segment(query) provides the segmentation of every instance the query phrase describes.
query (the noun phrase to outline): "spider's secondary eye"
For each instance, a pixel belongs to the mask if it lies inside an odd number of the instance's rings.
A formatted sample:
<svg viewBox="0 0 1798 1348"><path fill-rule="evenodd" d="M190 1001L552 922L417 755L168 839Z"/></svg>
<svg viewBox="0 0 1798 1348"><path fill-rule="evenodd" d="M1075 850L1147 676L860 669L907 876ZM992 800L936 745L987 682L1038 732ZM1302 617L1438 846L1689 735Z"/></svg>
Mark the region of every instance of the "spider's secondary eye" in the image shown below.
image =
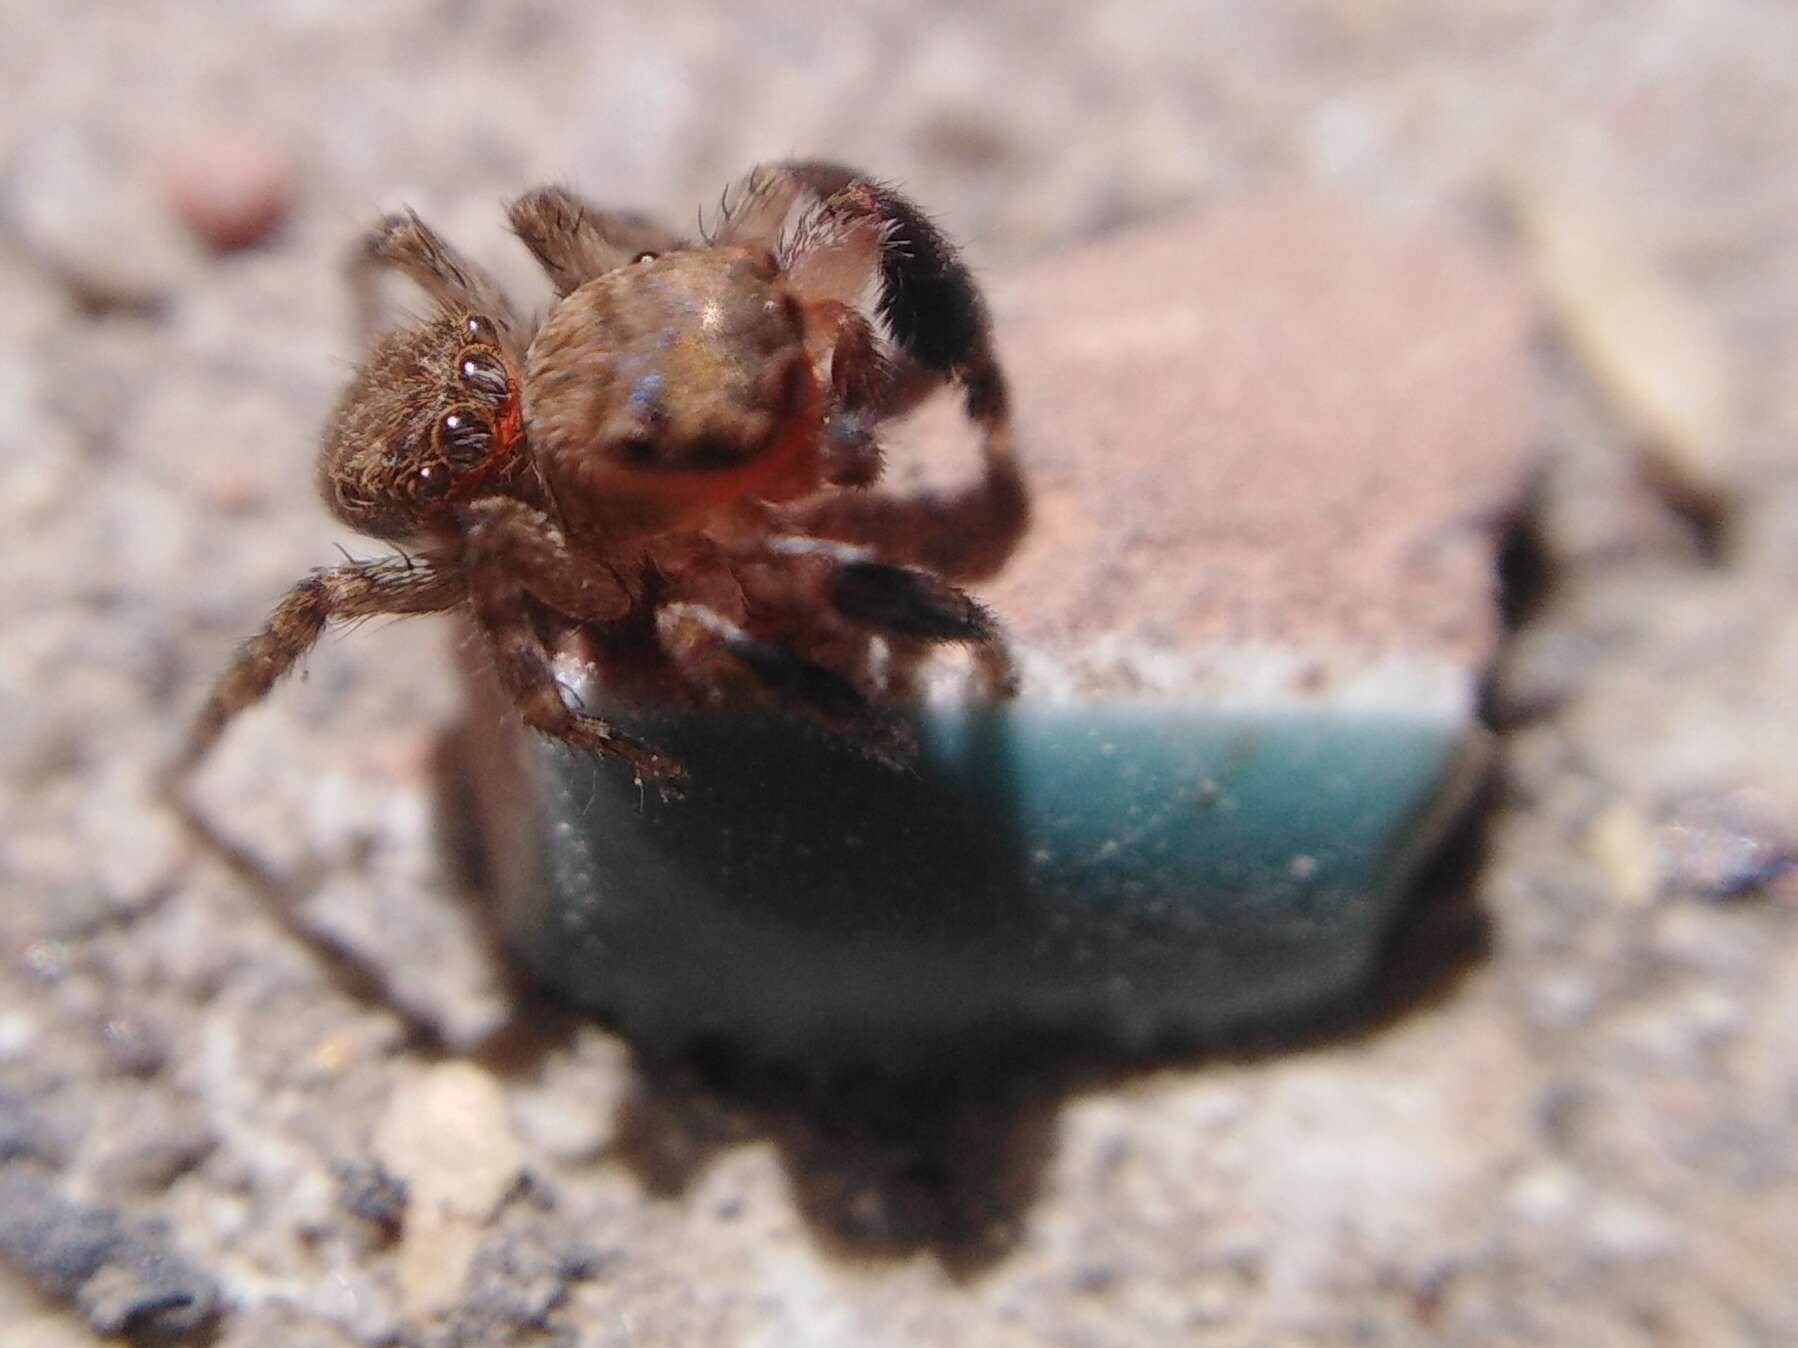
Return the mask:
<svg viewBox="0 0 1798 1348"><path fill-rule="evenodd" d="M457 408L443 414L438 423L436 436L438 450L450 466L456 469L467 469L476 466L490 453L492 444L491 429L484 417L474 408Z"/></svg>
<svg viewBox="0 0 1798 1348"><path fill-rule="evenodd" d="M498 335L496 327L491 320L482 315L472 314L465 319L463 327L465 340L490 345L498 345Z"/></svg>
<svg viewBox="0 0 1798 1348"><path fill-rule="evenodd" d="M418 468L412 475L412 489L415 496L426 501L433 501L441 497L450 486L452 474L446 466L441 464L428 464Z"/></svg>
<svg viewBox="0 0 1798 1348"><path fill-rule="evenodd" d="M471 348L461 355L457 367L459 381L479 400L491 406L497 407L504 403L510 391L510 379L502 362L491 352Z"/></svg>
<svg viewBox="0 0 1798 1348"><path fill-rule="evenodd" d="M633 258L633 263L638 264L647 263L655 260L661 255L654 251L642 251Z"/></svg>

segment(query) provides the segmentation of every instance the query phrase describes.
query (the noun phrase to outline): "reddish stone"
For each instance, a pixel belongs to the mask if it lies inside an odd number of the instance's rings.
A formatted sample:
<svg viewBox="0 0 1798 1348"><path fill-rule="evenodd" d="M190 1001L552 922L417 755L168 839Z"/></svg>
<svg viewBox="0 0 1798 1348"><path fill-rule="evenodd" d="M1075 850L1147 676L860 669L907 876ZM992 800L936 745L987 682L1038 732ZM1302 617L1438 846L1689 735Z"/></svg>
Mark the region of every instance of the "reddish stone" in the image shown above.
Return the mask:
<svg viewBox="0 0 1798 1348"><path fill-rule="evenodd" d="M1449 685L1472 690L1498 638L1496 535L1531 466L1530 302L1515 278L1450 230L1391 230L1348 201L1296 190L1224 205L1210 213L1133 232L1009 276L990 278L1001 356L1014 377L1019 449L1036 496L1036 523L1012 563L982 594L1022 646L1079 662L1096 650L1202 657L1228 686L1261 679L1268 666L1228 656L1247 647L1288 651L1293 694L1326 697L1342 678L1397 654L1446 666ZM915 455L933 477L971 463L967 432L932 413L911 447L894 447L895 477ZM1102 688L1118 676L1115 664L1081 681Z"/></svg>
<svg viewBox="0 0 1798 1348"><path fill-rule="evenodd" d="M289 160L278 144L252 133L217 132L180 146L167 162L165 180L167 198L176 215L208 249L218 252L234 251L261 243L285 220L291 201L292 173Z"/></svg>

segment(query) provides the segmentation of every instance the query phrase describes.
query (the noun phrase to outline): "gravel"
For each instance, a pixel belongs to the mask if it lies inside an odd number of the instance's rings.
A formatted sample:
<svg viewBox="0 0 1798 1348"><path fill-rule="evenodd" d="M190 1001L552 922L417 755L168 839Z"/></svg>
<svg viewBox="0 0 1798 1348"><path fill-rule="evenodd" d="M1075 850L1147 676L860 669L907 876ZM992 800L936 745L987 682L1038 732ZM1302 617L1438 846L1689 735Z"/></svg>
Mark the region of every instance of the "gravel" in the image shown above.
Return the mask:
<svg viewBox="0 0 1798 1348"><path fill-rule="evenodd" d="M0 651L0 1178L0 1340L76 1344L121 1328L210 1326L219 1347L442 1341L607 1344L1781 1344L1797 1340L1798 911L1777 868L1798 811L1798 723L1791 715L1798 539L1797 87L1798 33L1785 0L1437 4L1430 0L1284 0L1283 4L873 9L440 5L37 6L1 5L0 280L8 358L0 363L0 515L6 539ZM409 201L539 305L546 295L500 220L506 195L547 178L684 218L751 162L800 150L872 165L934 207L983 273L1043 264L1077 243L1287 179L1323 180L1399 228L1450 221L1531 268L1515 208L1519 182L1570 183L1663 294L1672 335L1607 371L1540 296L1543 472L1507 569L1519 621L1490 687L1503 771L1462 873L1480 957L1449 956L1441 906L1422 905L1378 1007L1352 1023L1140 1066L1032 1060L886 1097L870 1083L745 1082L725 1064L651 1064L492 977L454 867L431 836L431 743L457 705L444 633L425 622L370 626L315 652L307 674L233 729L203 783L210 813L282 871L323 876L320 920L345 933L353 903L457 957L454 997L411 982L402 1013L333 976L234 876L169 837L146 787L209 679L282 589L341 540L310 497L313 436L353 351L339 273L344 244L374 212ZM528 1180L483 1211L451 1308L431 1320L407 1312L400 1241L344 1205L344 1174L375 1165L378 1122L454 1054L490 1078ZM243 129L293 168L280 229L224 256L198 246L154 185L170 151L222 125ZM1708 396L1642 402L1639 371L1688 348L1719 364L1730 421L1711 425ZM139 1105L192 1130L177 1155L125 1165L131 1187L104 1188ZM1727 498L1700 509L1663 480L1667 469ZM141 1053L108 1028L126 1015L149 1028ZM1773 869L1741 887L1736 855Z"/></svg>

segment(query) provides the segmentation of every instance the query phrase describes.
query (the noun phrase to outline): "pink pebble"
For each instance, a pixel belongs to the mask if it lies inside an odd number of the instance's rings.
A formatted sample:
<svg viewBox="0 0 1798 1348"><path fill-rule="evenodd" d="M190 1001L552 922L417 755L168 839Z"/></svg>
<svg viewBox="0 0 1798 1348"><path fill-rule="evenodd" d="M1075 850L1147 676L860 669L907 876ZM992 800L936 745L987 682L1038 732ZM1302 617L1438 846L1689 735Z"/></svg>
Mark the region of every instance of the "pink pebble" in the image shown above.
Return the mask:
<svg viewBox="0 0 1798 1348"><path fill-rule="evenodd" d="M177 147L167 161L165 182L169 203L179 218L207 248L221 253L246 248L264 241L284 220L290 204L292 174L288 157L277 143L251 133L223 132L195 138Z"/></svg>

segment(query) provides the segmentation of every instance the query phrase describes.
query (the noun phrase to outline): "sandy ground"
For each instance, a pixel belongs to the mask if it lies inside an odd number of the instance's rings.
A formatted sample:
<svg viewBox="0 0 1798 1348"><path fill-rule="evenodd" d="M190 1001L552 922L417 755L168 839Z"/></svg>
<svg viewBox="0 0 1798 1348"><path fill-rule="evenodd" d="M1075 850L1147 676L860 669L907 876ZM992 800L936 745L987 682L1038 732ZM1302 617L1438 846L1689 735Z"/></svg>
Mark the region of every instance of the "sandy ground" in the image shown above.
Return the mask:
<svg viewBox="0 0 1798 1348"><path fill-rule="evenodd" d="M1798 912L1781 867L1798 814L1793 436L1798 434L1798 27L1785 0L1443 4L1385 0L1067 8L708 7L286 3L226 14L173 3L1 7L0 216L0 509L8 584L0 588L0 1251L52 1293L0 1274L0 1339L74 1345L133 1319L177 1330L216 1303L217 1344L1789 1343L1797 1339ZM351 350L340 250L375 210L410 202L540 300L498 206L523 185L556 178L629 205L707 201L750 162L800 151L876 166L934 205L980 267L1000 268L1284 178L1321 179L1402 223L1444 218L1483 233L1539 278L1545 467L1533 519L1507 558L1516 631L1492 686L1505 763L1469 885L1488 936L1482 956L1352 1031L1130 1072L1042 1066L994 1085L844 1107L686 1067L639 1068L616 1040L524 1000L487 967L431 831L431 737L456 705L440 629L378 624L317 652L308 676L236 731L208 786L268 860L325 860L312 915L350 941L405 946L394 1011L351 993L226 871L191 852L147 800L146 780L231 645L336 538L312 499L310 446ZM169 167L213 155L228 130L288 159L291 209L264 248L206 256L167 209Z"/></svg>

